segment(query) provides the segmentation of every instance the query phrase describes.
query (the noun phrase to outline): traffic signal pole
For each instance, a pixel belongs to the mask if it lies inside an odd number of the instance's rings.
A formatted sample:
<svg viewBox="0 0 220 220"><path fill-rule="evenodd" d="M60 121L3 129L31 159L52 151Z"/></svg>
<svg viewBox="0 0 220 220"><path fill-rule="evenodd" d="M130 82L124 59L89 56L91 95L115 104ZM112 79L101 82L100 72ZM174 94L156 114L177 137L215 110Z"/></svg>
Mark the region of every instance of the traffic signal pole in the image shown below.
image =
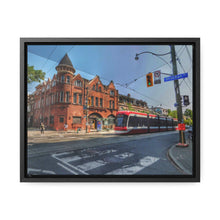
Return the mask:
<svg viewBox="0 0 220 220"><path fill-rule="evenodd" d="M177 112L178 122L179 124L183 123L183 115L182 108L181 97L180 93L179 82L178 80L174 80L174 86L176 99L177 107ZM178 74L177 71L176 59L175 46L173 45L171 45L171 54L173 71L173 75L177 75ZM180 131L179 132L179 143L185 144L185 134L182 130Z"/></svg>

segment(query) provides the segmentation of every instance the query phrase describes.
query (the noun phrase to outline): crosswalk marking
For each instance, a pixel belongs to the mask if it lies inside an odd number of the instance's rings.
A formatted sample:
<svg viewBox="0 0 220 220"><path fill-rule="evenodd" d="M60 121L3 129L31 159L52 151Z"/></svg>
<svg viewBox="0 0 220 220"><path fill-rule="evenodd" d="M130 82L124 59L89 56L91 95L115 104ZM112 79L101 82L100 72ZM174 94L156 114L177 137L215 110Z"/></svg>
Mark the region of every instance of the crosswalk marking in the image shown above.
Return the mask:
<svg viewBox="0 0 220 220"><path fill-rule="evenodd" d="M77 167L85 171L91 170L97 168L101 166L103 166L107 164L108 163L102 160L96 160L98 161L93 161L79 165Z"/></svg>
<svg viewBox="0 0 220 220"><path fill-rule="evenodd" d="M138 172L151 165L157 161L159 160L159 158L148 156L147 156L143 158L139 160L139 161L136 165L132 166L129 166L127 165L123 167L112 171L107 173L107 175L132 175Z"/></svg>
<svg viewBox="0 0 220 220"><path fill-rule="evenodd" d="M126 152L121 154L115 155L113 155L117 158L124 159L130 157L131 157L135 154L134 153Z"/></svg>
<svg viewBox="0 0 220 220"><path fill-rule="evenodd" d="M74 153L72 152L67 152L55 154L50 155L59 161L58 165L62 167L71 173L76 175L81 174L89 175L88 171L101 167L111 165L112 161L107 160L107 158L109 158L108 154L115 153L119 150L111 149L107 149L109 150L104 150L100 151L94 150L90 152L86 150L82 150L81 153L83 154L75 155L70 155ZM160 158L155 157L151 156L146 156L142 158L137 162L137 163L129 165L125 165L120 168L111 171L106 173L102 173L105 175L132 175L137 173L149 166L150 166L159 160ZM129 152L125 152L117 154L111 155L112 158L118 158L117 162L134 156L136 154ZM102 156L100 155L107 155L106 160L105 158L93 160L88 162L86 162L79 164L79 160L87 159L98 156ZM77 161L78 165L76 163Z"/></svg>

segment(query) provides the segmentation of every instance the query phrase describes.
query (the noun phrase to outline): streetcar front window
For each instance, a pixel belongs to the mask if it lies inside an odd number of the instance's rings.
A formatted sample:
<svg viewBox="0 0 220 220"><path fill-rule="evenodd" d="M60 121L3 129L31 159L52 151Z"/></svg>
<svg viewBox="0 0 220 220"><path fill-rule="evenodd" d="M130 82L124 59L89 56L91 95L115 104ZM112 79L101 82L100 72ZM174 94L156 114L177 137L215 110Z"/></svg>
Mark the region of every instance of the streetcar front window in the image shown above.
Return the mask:
<svg viewBox="0 0 220 220"><path fill-rule="evenodd" d="M127 125L127 120L128 116L126 115L119 115L121 114L117 115L116 120L116 127L126 127Z"/></svg>

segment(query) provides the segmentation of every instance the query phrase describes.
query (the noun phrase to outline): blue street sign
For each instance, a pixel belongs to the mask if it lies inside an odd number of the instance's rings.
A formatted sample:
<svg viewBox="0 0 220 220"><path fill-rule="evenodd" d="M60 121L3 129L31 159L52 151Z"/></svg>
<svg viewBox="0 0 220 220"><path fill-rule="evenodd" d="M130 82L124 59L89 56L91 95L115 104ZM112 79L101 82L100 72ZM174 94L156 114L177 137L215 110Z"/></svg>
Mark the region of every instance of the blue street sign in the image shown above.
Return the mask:
<svg viewBox="0 0 220 220"><path fill-rule="evenodd" d="M87 109L86 105L83 105L83 110L86 110Z"/></svg>
<svg viewBox="0 0 220 220"><path fill-rule="evenodd" d="M182 74L174 75L169 77L165 77L164 80L164 82L175 80L177 80L183 78L187 78L188 77L188 73L184 73Z"/></svg>
<svg viewBox="0 0 220 220"><path fill-rule="evenodd" d="M179 105L176 103L175 102L174 107L177 107Z"/></svg>

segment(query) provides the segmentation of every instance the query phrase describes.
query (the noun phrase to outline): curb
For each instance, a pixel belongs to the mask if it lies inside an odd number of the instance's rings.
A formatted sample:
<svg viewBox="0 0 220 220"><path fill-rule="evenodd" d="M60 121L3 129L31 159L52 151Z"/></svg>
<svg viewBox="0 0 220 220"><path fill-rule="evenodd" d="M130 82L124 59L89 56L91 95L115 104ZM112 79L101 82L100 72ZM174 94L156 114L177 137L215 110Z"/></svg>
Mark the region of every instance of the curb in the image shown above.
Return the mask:
<svg viewBox="0 0 220 220"><path fill-rule="evenodd" d="M169 159L181 170L184 174L191 175L191 172L182 165L175 157L172 152L172 150L177 146L175 145L174 145L170 147L167 154L168 154Z"/></svg>

